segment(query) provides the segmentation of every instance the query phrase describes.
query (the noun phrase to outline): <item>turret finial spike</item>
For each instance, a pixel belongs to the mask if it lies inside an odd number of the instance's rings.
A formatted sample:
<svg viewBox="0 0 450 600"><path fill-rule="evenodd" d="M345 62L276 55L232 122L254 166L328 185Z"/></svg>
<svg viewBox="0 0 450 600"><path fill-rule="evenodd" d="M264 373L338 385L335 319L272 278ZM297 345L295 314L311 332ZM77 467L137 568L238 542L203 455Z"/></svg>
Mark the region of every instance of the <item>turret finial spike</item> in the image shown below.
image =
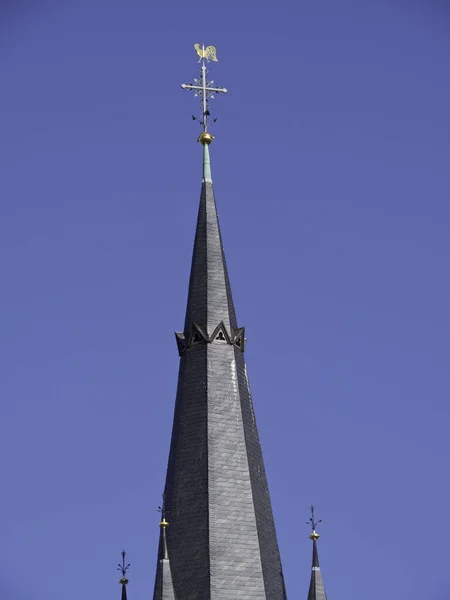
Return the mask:
<svg viewBox="0 0 450 600"><path fill-rule="evenodd" d="M310 519L306 523L311 526L312 532L309 536L311 540L316 541L319 539L320 535L316 532L316 526L322 522L322 518L318 521L315 520L315 509L314 504L310 506L311 515Z"/></svg>
<svg viewBox="0 0 450 600"><path fill-rule="evenodd" d="M170 525L166 520L165 515L166 517L165 508L165 496L163 493L162 500L162 504L158 509L161 514L161 520L159 524L161 532L162 557L164 560L168 560L169 556L168 557L168 552L166 534L166 528Z"/></svg>
<svg viewBox="0 0 450 600"><path fill-rule="evenodd" d="M124 586L128 584L128 579L126 576L126 574L131 565L130 563L126 564L126 554L125 550L122 550L121 557L122 555L122 563L119 563L117 569L121 572L122 576L122 577L119 581L120 584Z"/></svg>

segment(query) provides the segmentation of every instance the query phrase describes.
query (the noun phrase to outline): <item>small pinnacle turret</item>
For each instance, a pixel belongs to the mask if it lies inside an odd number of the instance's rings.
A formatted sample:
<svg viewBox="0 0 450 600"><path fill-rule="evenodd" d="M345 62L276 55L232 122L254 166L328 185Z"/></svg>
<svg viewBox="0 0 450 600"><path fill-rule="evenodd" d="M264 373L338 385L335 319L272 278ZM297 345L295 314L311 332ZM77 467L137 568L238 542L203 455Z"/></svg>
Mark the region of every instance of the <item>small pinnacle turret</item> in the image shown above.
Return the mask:
<svg viewBox="0 0 450 600"><path fill-rule="evenodd" d="M119 584L121 584L122 588L121 600L127 600L127 592L126 587L129 581L126 575L131 563L126 564L126 553L124 549L121 554L122 558L122 563L119 563L117 569L121 572L122 576L120 580L119 579Z"/></svg>
<svg viewBox="0 0 450 600"><path fill-rule="evenodd" d="M311 517L307 523L311 525L312 531L309 537L313 543L312 567L311 578L308 596L308 600L326 600L326 595L323 582L319 564L319 559L318 555L317 542L320 536L316 531L317 525L323 520L315 521L315 507L311 505Z"/></svg>
<svg viewBox="0 0 450 600"><path fill-rule="evenodd" d="M169 524L166 518L164 496L163 497L163 502L159 509L161 516L161 520L159 524L160 530L160 536L156 577L154 595L154 600L175 600L169 556L166 535L166 529L168 528Z"/></svg>

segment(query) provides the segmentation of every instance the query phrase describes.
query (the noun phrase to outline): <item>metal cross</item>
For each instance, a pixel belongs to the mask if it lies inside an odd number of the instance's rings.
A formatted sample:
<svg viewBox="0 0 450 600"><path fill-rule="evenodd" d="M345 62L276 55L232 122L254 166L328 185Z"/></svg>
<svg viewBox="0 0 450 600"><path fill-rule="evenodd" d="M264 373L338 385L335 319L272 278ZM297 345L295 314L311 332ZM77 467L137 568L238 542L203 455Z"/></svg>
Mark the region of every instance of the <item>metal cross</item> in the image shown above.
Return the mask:
<svg viewBox="0 0 450 600"><path fill-rule="evenodd" d="M126 579L126 574L128 570L131 565L130 564L126 564L126 559L125 561L126 553L124 549L121 554L122 558L122 564L119 563L118 566L117 570L121 571L123 580L124 582Z"/></svg>
<svg viewBox="0 0 450 600"><path fill-rule="evenodd" d="M312 504L310 507L311 515L311 517L308 522L305 522L309 525L311 525L313 533L314 533L317 526L319 524L322 522L322 519L318 521L315 521L315 508Z"/></svg>
<svg viewBox="0 0 450 600"><path fill-rule="evenodd" d="M194 115L193 119L197 120L201 123L204 132L208 132L208 118L210 114L208 107L208 100L214 98L214 94L223 94L227 92L227 88L214 87L214 81L208 79L208 73L205 62L209 62L210 59L216 61L217 61L214 47L210 46L205 48L204 44L201 48L197 43L195 47L202 63L201 68L201 75L200 79L194 79L193 83L183 84L180 86L185 90L194 91L194 96L200 96L202 104L202 114L201 119L197 119Z"/></svg>

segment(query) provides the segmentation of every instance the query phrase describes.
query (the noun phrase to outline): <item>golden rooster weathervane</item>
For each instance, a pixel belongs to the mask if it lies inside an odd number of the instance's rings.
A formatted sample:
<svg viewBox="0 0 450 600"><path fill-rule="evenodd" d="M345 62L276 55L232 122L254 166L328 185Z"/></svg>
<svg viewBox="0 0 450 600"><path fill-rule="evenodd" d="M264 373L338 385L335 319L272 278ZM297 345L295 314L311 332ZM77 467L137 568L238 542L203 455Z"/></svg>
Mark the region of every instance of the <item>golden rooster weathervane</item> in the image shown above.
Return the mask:
<svg viewBox="0 0 450 600"><path fill-rule="evenodd" d="M211 60L215 62L219 61L218 60L216 54L216 50L215 46L209 46L205 48L204 46L200 47L200 44L194 44L194 47L199 57L199 62L206 57L207 61Z"/></svg>
<svg viewBox="0 0 450 600"><path fill-rule="evenodd" d="M202 64L199 79L194 79L192 83L182 84L181 87L186 90L194 91L194 97L200 96L202 104L202 113L200 118L195 116L191 117L195 120L199 121L202 126L203 130L198 140L203 144L210 144L214 137L209 133L208 128L210 114L208 106L209 100L214 98L216 94L223 94L227 92L226 88L214 87L214 81L208 79L208 72L205 63L211 61L216 62L218 61L215 47L195 44L194 47L199 57L199 60ZM213 119L214 123L217 119Z"/></svg>

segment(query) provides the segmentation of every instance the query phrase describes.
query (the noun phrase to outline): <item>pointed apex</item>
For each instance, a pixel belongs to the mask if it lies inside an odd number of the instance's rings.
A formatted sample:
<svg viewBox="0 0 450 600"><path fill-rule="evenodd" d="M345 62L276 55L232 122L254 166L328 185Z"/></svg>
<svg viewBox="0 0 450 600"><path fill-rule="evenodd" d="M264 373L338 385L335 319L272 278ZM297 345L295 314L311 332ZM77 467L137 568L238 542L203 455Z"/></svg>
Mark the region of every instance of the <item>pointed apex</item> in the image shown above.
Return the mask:
<svg viewBox="0 0 450 600"><path fill-rule="evenodd" d="M231 346L235 345L244 350L242 331L238 329L222 241L211 175L209 145L205 142L203 146L203 176L191 268L188 298L184 331L176 337L180 355L194 346L209 344L217 339ZM220 332L217 328L226 330Z"/></svg>
<svg viewBox="0 0 450 600"><path fill-rule="evenodd" d="M319 561L317 545L317 538L313 540L313 548L312 567L314 569L319 569L320 565L319 566Z"/></svg>
<svg viewBox="0 0 450 600"><path fill-rule="evenodd" d="M122 558L122 563L119 562L117 570L121 571L122 577L119 581L122 587L122 591L121 600L127 600L127 595L126 586L129 581L126 575L131 563L126 564L126 553L124 549L121 554Z"/></svg>

